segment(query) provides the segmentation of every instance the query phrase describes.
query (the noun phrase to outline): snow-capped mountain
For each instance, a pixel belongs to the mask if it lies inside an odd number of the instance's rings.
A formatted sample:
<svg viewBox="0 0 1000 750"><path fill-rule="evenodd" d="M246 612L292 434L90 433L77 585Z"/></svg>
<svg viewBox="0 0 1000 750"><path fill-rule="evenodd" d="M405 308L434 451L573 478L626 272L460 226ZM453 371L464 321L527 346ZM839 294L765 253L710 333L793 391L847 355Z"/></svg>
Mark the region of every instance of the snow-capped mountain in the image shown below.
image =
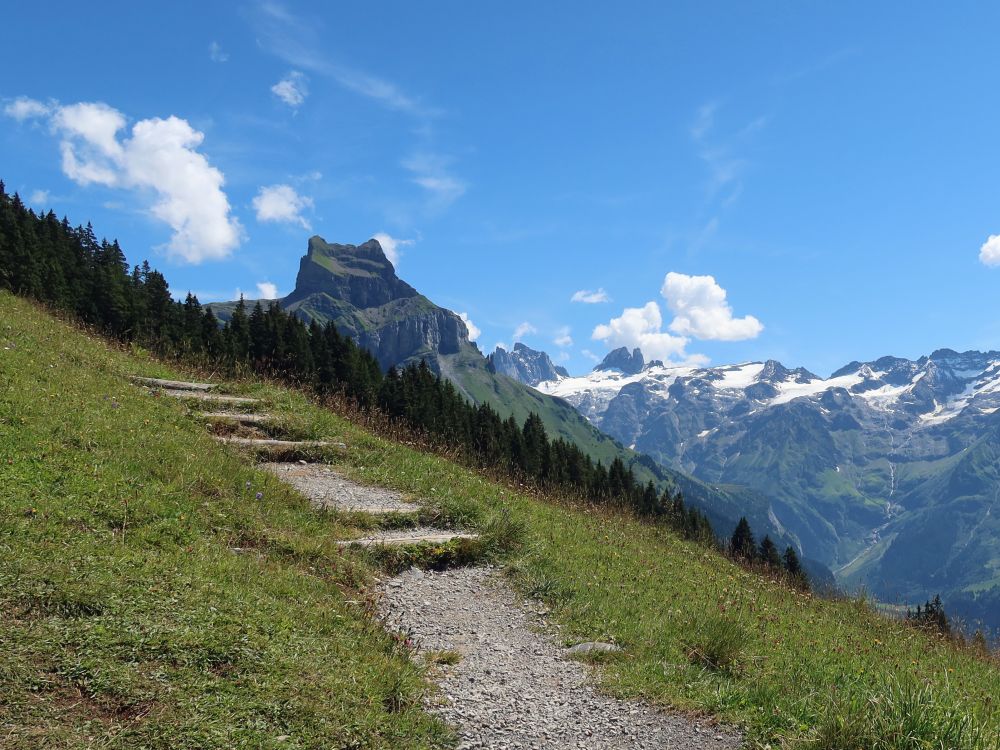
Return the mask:
<svg viewBox="0 0 1000 750"><path fill-rule="evenodd" d="M769 497L772 523L800 540L805 549L835 570L845 585L864 584L886 597L947 594L954 606L973 615L985 612L1000 626L1000 470L1000 352L957 352L945 349L916 360L886 357L870 362L852 362L826 378L772 361L703 368L651 362L633 366L642 353L614 352L588 375L537 383L537 390L565 399L602 430L624 444L713 485L743 485Z"/></svg>
<svg viewBox="0 0 1000 750"><path fill-rule="evenodd" d="M496 372L513 378L531 386L535 386L544 381L556 382L570 375L565 368L555 365L548 354L530 348L519 342L514 345L512 352L508 352L502 347L498 346L494 352L488 356L489 366Z"/></svg>
<svg viewBox="0 0 1000 750"><path fill-rule="evenodd" d="M685 400L697 400L713 414L723 415L732 410L757 412L798 399L820 400L827 393L842 390L875 410L896 415L918 427L941 423L960 415L967 407L990 413L1000 407L1000 353L939 351L915 361L886 357L870 363L853 362L824 380L801 367L791 371L775 360L705 368L651 362L637 370L624 370L607 363L618 358L620 350L614 351L589 374L577 377L561 377L535 384L540 391L566 399L598 426L602 425L613 402L623 392L634 395L641 389L652 404L667 405Z"/></svg>

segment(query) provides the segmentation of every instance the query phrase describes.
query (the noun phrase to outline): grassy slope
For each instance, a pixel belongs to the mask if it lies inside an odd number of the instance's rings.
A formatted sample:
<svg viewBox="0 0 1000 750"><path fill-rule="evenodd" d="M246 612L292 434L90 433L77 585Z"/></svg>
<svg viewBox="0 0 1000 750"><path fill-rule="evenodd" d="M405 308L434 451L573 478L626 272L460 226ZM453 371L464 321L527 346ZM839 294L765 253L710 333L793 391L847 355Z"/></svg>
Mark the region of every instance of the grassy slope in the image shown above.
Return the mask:
<svg viewBox="0 0 1000 750"><path fill-rule="evenodd" d="M15 648L0 651L0 723L15 726L55 724L81 747L87 703L60 715L64 692L77 685L110 707L95 729L141 717L129 730L147 739L178 737L248 746L287 732L304 747L339 720L353 723L360 745L418 746L435 736L434 725L408 706L416 674L344 598L357 596L354 584L366 571L328 551L332 520L308 512L302 502L268 481L260 504L244 493L244 481L265 482L199 435L177 405L152 403L122 381L120 373L139 366L148 374L169 374L168 370L107 352L6 296L0 296L1 325L0 348L13 338L19 348L0 352L0 377L18 387L2 403L1 486L6 489L0 555L5 637ZM1000 670L875 614L863 605L815 600L747 573L720 557L632 519L551 505L499 486L451 462L372 435L296 395L259 384L247 389L298 415L308 435L339 437L351 447L336 463L347 475L433 500L452 516L475 523L503 509L523 531L524 547L509 563L514 582L550 603L567 639L614 639L627 649L605 661L600 677L612 692L720 715L746 725L752 741L798 741L823 719L834 694L857 700L884 695L887 684L912 678L929 684L933 701L1000 734ZM687 644L720 620L734 623L745 639L738 668L719 673L689 663ZM226 547L241 538L266 539L264 558L231 554ZM131 493L128 530L122 540L124 501ZM386 704L405 707L399 714L384 711ZM103 400L117 395L120 409Z"/></svg>
<svg viewBox="0 0 1000 750"><path fill-rule="evenodd" d="M368 572L339 554L331 541L344 532L333 518L312 512L304 500L220 447L174 402L155 400L127 382L123 374L150 364L113 352L5 294L0 294L0 583L0 743L5 748L74 747L427 747L440 745L443 729L417 707L422 675L367 616L358 586Z"/></svg>

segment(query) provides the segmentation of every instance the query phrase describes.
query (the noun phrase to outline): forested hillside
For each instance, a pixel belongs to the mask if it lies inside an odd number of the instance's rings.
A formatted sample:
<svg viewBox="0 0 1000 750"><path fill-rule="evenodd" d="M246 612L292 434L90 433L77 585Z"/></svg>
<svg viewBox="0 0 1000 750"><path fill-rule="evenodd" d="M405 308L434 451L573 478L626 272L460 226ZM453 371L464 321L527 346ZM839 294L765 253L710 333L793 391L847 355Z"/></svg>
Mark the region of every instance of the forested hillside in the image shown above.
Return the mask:
<svg viewBox="0 0 1000 750"><path fill-rule="evenodd" d="M530 413L521 425L512 416L504 420L488 403L470 404L447 379L433 373L423 362L383 373L375 357L338 332L334 324L305 323L273 302L265 309L258 301L250 311L241 300L224 326L191 294L182 302L174 301L164 276L144 263L131 269L117 241L98 240L91 225L74 227L51 212L38 216L15 195L8 196L0 182L0 287L47 303L121 341L140 343L168 357L183 357L195 362L206 362L231 373L247 370L312 389L319 394L344 394L364 408L375 408L418 432L461 451L472 462L595 502L628 508L643 515L661 517L691 537L711 541L712 529L704 514L684 504L677 491L658 491L653 482L639 483L632 470L617 456L606 467L563 438L550 439L538 415Z"/></svg>

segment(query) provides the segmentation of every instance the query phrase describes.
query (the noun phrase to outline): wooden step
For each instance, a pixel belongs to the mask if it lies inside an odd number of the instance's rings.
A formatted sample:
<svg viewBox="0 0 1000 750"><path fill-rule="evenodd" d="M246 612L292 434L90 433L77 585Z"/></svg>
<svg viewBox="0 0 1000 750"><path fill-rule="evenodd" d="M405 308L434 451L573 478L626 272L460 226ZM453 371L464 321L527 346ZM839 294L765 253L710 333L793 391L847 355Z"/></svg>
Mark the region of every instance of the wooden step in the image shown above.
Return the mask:
<svg viewBox="0 0 1000 750"><path fill-rule="evenodd" d="M479 539L479 535L473 533L436 530L408 530L406 531L388 531L374 535L351 540L338 541L337 545L341 547L359 546L364 547L393 546L403 546L425 544L441 544L460 539L474 540Z"/></svg>
<svg viewBox="0 0 1000 750"><path fill-rule="evenodd" d="M159 388L184 391L196 391L205 392L216 387L215 384L208 383L190 382L154 378L137 376L133 376L132 380L139 384Z"/></svg>
<svg viewBox="0 0 1000 750"><path fill-rule="evenodd" d="M206 412L197 414L199 418L208 420L229 422L233 422L246 425L256 425L265 424L273 420L273 416L266 414L240 413L232 412Z"/></svg>

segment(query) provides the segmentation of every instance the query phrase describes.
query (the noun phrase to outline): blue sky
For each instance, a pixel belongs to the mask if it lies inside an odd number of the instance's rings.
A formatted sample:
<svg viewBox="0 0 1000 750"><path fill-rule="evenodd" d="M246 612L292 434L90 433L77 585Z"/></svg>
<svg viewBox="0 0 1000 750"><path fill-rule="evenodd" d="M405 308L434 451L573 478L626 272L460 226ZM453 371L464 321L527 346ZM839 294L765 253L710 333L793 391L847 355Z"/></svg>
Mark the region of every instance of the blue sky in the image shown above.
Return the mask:
<svg viewBox="0 0 1000 750"><path fill-rule="evenodd" d="M356 244L378 233L395 239L399 274L437 303L469 315L484 351L519 338L582 372L614 345L640 343L649 354L722 363L772 357L825 374L853 359L921 355L940 347L1000 349L1000 238L1000 150L1000 74L995 43L1000 7L986 4L826 3L233 3L62 5L51 13L19 3L7 8L0 38L6 61L0 76L0 178L30 202L119 239L133 263L149 257L179 293L191 289L204 301L232 298L236 290L288 293L309 234Z"/></svg>

